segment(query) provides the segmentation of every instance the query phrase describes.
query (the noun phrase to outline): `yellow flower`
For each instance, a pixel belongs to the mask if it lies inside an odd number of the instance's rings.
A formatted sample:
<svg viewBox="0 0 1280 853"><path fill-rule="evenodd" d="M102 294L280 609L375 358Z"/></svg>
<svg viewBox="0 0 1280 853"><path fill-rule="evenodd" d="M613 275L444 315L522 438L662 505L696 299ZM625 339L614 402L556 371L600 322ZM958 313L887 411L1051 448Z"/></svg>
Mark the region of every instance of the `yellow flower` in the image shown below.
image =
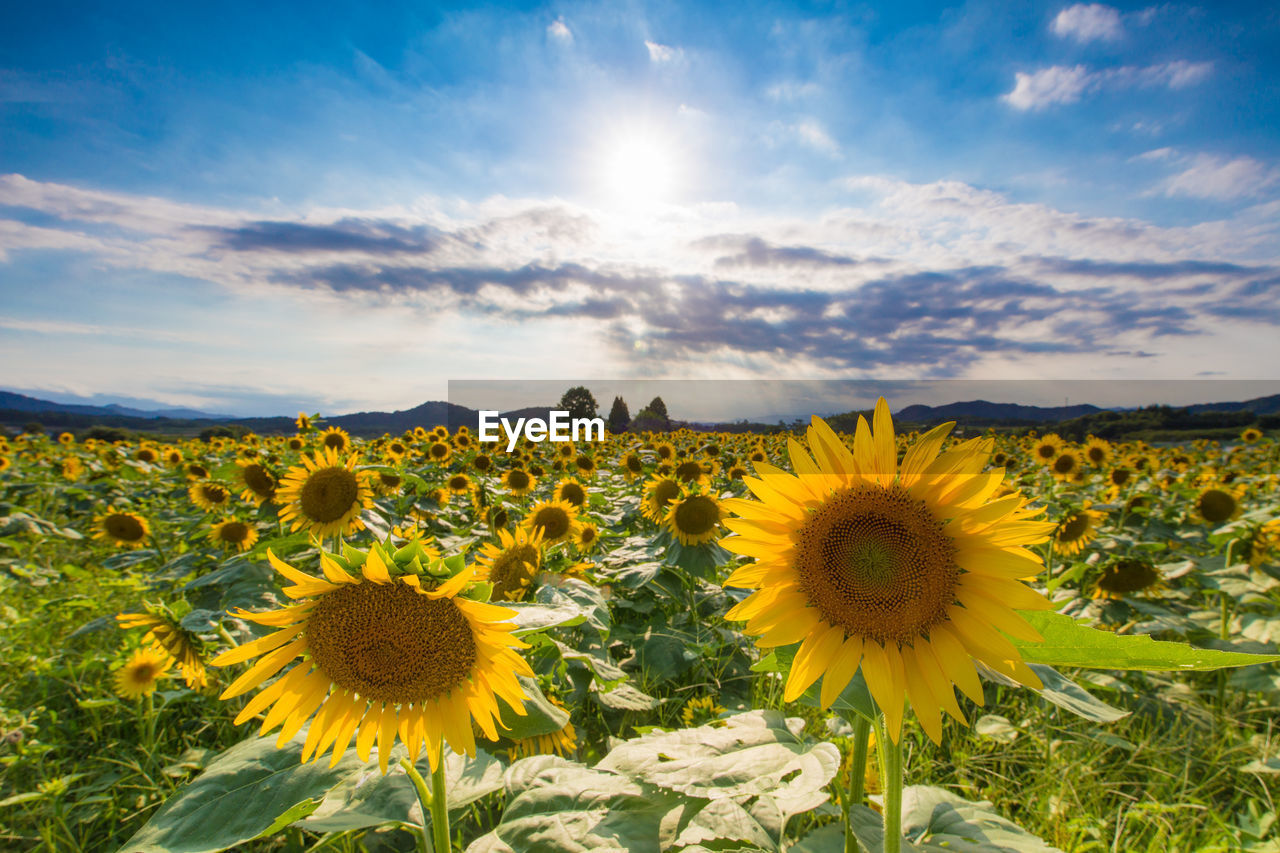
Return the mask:
<svg viewBox="0 0 1280 853"><path fill-rule="evenodd" d="M116 618L121 629L146 628L142 641L150 644L156 652L177 663L188 687L199 690L207 685L207 675L202 656L202 644L198 636L182 627L179 621L166 613L120 613Z"/></svg>
<svg viewBox="0 0 1280 853"><path fill-rule="evenodd" d="M699 545L717 540L722 534L722 523L725 516L720 503L714 496L685 488L682 493L681 497L671 502L663 523L668 532L683 545L688 546Z"/></svg>
<svg viewBox="0 0 1280 853"><path fill-rule="evenodd" d="M514 535L504 529L498 531L499 544L487 543L482 547L477 557L476 565L477 579L493 583L492 599L502 601L517 601L523 599L542 565L543 555L541 527L531 533L524 528L517 528Z"/></svg>
<svg viewBox="0 0 1280 853"><path fill-rule="evenodd" d="M544 543L549 545L575 538L579 530L579 523L577 519L577 508L564 501L541 501L533 507L521 524L531 532L540 530Z"/></svg>
<svg viewBox="0 0 1280 853"><path fill-rule="evenodd" d="M1151 563L1145 560L1134 558L1120 558L1107 565L1102 574L1093 584L1092 598L1118 600L1130 595L1144 593L1149 594L1165 588L1161 571Z"/></svg>
<svg viewBox="0 0 1280 853"><path fill-rule="evenodd" d="M230 490L226 486L210 480L193 484L188 491L190 499L201 509L207 512L214 512L226 508L230 503L232 495Z"/></svg>
<svg viewBox="0 0 1280 853"><path fill-rule="evenodd" d="M1244 490L1240 487L1229 487L1224 484L1204 488L1196 498L1195 513L1207 523L1221 524L1239 516L1242 510L1240 500Z"/></svg>
<svg viewBox="0 0 1280 853"><path fill-rule="evenodd" d="M151 648L142 648L135 651L127 663L114 672L115 691L119 697L136 700L155 692L159 678L165 677L170 661L168 656Z"/></svg>
<svg viewBox="0 0 1280 853"><path fill-rule="evenodd" d="M207 535L208 540L226 550L248 551L260 538L257 531L251 524L232 518L228 518L212 526Z"/></svg>
<svg viewBox="0 0 1280 853"><path fill-rule="evenodd" d="M889 736L897 743L908 698L929 738L940 743L942 710L965 723L953 692L953 683L980 705L984 701L973 658L1028 686L1042 686L1005 634L1030 642L1042 639L1016 610L1049 608L1051 604L1021 581L1042 570L1040 557L1023 546L1044 541L1054 525L1027 520L1033 513L1018 494L992 500L1004 477L1004 470L983 471L994 444L992 438L972 439L941 453L951 423L933 429L908 448L900 466L888 404L882 397L874 409L874 430L860 417L851 452L822 419L815 417L807 433L811 455L794 439L788 442L796 476L762 462L755 465L759 476L743 479L759 500L732 499L724 503L739 516L726 525L740 535L721 541L726 548L757 560L732 572L725 585L757 590L727 613L765 648L801 642L784 689L784 701L794 701L821 676L821 706L829 707L859 668L886 720Z"/></svg>
<svg viewBox="0 0 1280 853"><path fill-rule="evenodd" d="M365 526L359 517L361 510L372 506L373 497L365 472L353 471L358 457L351 455L344 463L336 450L327 448L315 453L314 458L302 455L303 464L289 470L280 486L277 499L284 503L278 514L283 521L292 522L291 531L308 528L315 537L351 534Z"/></svg>
<svg viewBox="0 0 1280 853"><path fill-rule="evenodd" d="M258 462L247 460L237 460L236 463L240 470L239 477L245 488L239 496L244 500L259 505L267 501L274 499L277 486L276 479L265 466Z"/></svg>
<svg viewBox="0 0 1280 853"><path fill-rule="evenodd" d="M432 770L438 766L444 741L458 754L476 755L472 719L490 740L498 740L499 696L518 714L524 714L525 694L516 676L534 674L515 649L528 647L513 635L512 610L459 596L473 578L473 569L465 568L442 582L405 570L375 545L364 557L363 566L343 566L327 554L321 554L322 578L309 575L267 553L272 567L292 583L283 592L300 603L265 613L236 612L239 618L281 629L219 655L212 664L226 666L260 658L220 696L226 700L245 693L284 670L282 674L250 700L234 720L237 726L266 711L260 734L281 726L277 744L283 746L313 716L301 756L304 763L332 749L331 766L338 763L354 735L358 757L366 762L376 741L381 772L387 773L389 754L397 734L415 761L424 743Z"/></svg>
<svg viewBox="0 0 1280 853"><path fill-rule="evenodd" d="M513 468L503 476L503 485L514 497L521 497L530 493L536 485L536 478L523 469Z"/></svg>
<svg viewBox="0 0 1280 853"><path fill-rule="evenodd" d="M142 516L126 512L112 512L97 518L97 529L94 534L94 539L108 539L118 545L129 547L140 547L150 535L149 525Z"/></svg>
<svg viewBox="0 0 1280 853"><path fill-rule="evenodd" d="M576 731L571 721L567 721L559 731L528 738L516 739L512 748L507 751L510 760L538 755L558 755L566 758L576 750ZM567 713L568 709L555 697L548 695L547 699L553 705Z"/></svg>
<svg viewBox="0 0 1280 853"><path fill-rule="evenodd" d="M580 508L586 503L587 493L583 485L574 478L565 478L558 483L553 496L554 500L566 502L576 508Z"/></svg>
<svg viewBox="0 0 1280 853"><path fill-rule="evenodd" d="M1054 538L1058 552L1069 557L1078 554L1097 536L1099 523L1105 518L1105 513L1089 509L1087 501L1083 508L1068 512L1059 522L1054 531Z"/></svg>
<svg viewBox="0 0 1280 853"><path fill-rule="evenodd" d="M348 433L340 428L331 426L319 433L319 443L325 449L340 454L350 449L351 441Z"/></svg>
<svg viewBox="0 0 1280 853"><path fill-rule="evenodd" d="M687 702L681 713L681 719L686 727L692 727L718 718L726 709L709 696L695 697Z"/></svg>
<svg viewBox="0 0 1280 853"><path fill-rule="evenodd" d="M641 505L641 512L646 518L660 524L664 521L668 512L669 504L681 495L681 487L679 482L671 477L659 476L651 479L645 484L644 499Z"/></svg>

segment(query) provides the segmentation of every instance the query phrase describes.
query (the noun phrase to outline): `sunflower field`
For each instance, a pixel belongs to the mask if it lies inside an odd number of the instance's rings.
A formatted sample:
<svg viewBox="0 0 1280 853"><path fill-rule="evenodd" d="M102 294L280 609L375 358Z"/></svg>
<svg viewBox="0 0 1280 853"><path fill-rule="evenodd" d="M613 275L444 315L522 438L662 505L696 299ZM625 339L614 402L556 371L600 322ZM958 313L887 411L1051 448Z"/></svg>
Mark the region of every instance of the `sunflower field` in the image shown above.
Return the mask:
<svg viewBox="0 0 1280 853"><path fill-rule="evenodd" d="M301 414L296 435L107 443L68 434L0 439L0 849L70 851L552 851L871 851L1280 851L1280 495L1275 487L1280 444L1252 428L1234 442L1160 446L1026 434L898 433L884 401L847 436L817 418L804 432L757 435L682 431L609 435L603 442L483 444L465 426L363 440Z"/></svg>

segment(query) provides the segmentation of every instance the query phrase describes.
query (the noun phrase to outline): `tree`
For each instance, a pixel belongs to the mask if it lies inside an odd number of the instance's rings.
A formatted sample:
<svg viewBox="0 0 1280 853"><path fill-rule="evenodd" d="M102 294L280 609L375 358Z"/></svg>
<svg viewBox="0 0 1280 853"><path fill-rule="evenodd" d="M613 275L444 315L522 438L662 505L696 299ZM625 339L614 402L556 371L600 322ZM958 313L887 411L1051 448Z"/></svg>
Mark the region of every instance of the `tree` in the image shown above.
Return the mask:
<svg viewBox="0 0 1280 853"><path fill-rule="evenodd" d="M591 392L584 386L576 386L567 390L562 397L557 408L568 411L571 418L594 418L598 416L598 404Z"/></svg>
<svg viewBox="0 0 1280 853"><path fill-rule="evenodd" d="M654 398L645 408L654 414L664 419L669 419L669 415L665 404L660 396Z"/></svg>
<svg viewBox="0 0 1280 853"><path fill-rule="evenodd" d="M630 416L628 406L621 396L616 396L614 400L608 417L607 424L610 432L615 434L625 432L630 421Z"/></svg>

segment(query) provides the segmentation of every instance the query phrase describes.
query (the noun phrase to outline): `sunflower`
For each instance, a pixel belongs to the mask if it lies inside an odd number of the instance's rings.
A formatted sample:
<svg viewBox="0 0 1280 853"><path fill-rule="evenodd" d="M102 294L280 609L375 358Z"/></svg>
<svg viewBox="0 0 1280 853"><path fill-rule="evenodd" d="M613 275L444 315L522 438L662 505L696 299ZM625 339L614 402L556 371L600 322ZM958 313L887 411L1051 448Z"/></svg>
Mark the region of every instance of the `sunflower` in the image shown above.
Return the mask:
<svg viewBox="0 0 1280 853"><path fill-rule="evenodd" d="M750 473L744 465L736 464L729 467L726 472L726 478L731 481L741 480Z"/></svg>
<svg viewBox="0 0 1280 853"><path fill-rule="evenodd" d="M673 499L669 505L663 524L667 531L684 546L699 545L717 540L723 534L722 525L725 515L720 503L714 496L685 488L678 499Z"/></svg>
<svg viewBox="0 0 1280 853"><path fill-rule="evenodd" d="M1097 536L1099 523L1105 518L1105 513L1088 509L1089 504L1087 502L1082 509L1069 511L1058 523L1053 534L1055 546L1060 553L1066 556L1073 556L1080 553Z"/></svg>
<svg viewBox="0 0 1280 853"><path fill-rule="evenodd" d="M1081 471L1080 457L1073 449L1061 449L1050 463L1049 468L1054 478L1060 481L1068 481L1074 479Z"/></svg>
<svg viewBox="0 0 1280 853"><path fill-rule="evenodd" d="M1093 585L1092 598L1119 600L1127 595L1152 593L1164 588L1163 577L1158 567L1145 560L1129 557L1122 557L1108 564Z"/></svg>
<svg viewBox="0 0 1280 853"><path fill-rule="evenodd" d="M361 565L321 553L322 578L309 575L267 553L272 566L292 583L283 592L301 603L266 613L236 612L239 618L281 629L221 654L212 664L224 667L262 656L220 696L227 700L247 692L289 666L288 670L249 701L234 720L239 725L268 709L260 734L282 726L277 745L288 742L315 713L301 754L305 763L333 748L332 766L337 764L355 734L357 755L366 762L376 740L380 769L385 775L395 736L407 745L412 762L425 744L432 771L439 765L444 740L458 754L476 755L472 719L490 740L498 740L499 695L515 713L524 715L526 695L516 676L534 674L515 649L528 647L513 635L512 610L460 596L473 578L473 568L461 567L447 579L425 571L415 554L405 566L376 545L366 553L348 551ZM446 563L436 563L431 568L447 572Z"/></svg>
<svg viewBox="0 0 1280 853"><path fill-rule="evenodd" d="M361 510L372 506L372 491L368 484L366 472L353 471L358 457L352 455L344 462L336 451L326 448L315 453L313 458L302 455L303 465L292 468L286 473L277 498L284 504L279 511L280 520L292 523L291 531L308 528L313 536L321 538L336 535L348 535L365 526L359 517Z"/></svg>
<svg viewBox="0 0 1280 853"><path fill-rule="evenodd" d="M500 505L496 504L487 508L485 516L486 521L491 531L496 532L500 530L504 530L508 527L510 520L508 509Z"/></svg>
<svg viewBox="0 0 1280 853"><path fill-rule="evenodd" d="M625 454L620 462L621 469L627 481L630 482L643 473L644 464L642 459L638 453L634 452L630 452Z"/></svg>
<svg viewBox="0 0 1280 853"><path fill-rule="evenodd" d="M579 475L590 478L596 474L597 468L595 461L592 456L583 453L576 456L574 462L575 468Z"/></svg>
<svg viewBox="0 0 1280 853"><path fill-rule="evenodd" d="M469 477L463 473L455 473L449 477L446 483L446 487L451 494L456 495L465 495L473 491L474 487L473 483Z"/></svg>
<svg viewBox="0 0 1280 853"><path fill-rule="evenodd" d="M521 524L531 532L541 530L544 544L549 545L575 538L579 530L579 524L577 520L577 508L564 501L551 500L540 502L533 507Z"/></svg>
<svg viewBox="0 0 1280 853"><path fill-rule="evenodd" d="M6 471L13 465L10 457L6 455L0 455L0 472Z"/></svg>
<svg viewBox="0 0 1280 853"><path fill-rule="evenodd" d="M84 473L85 467L82 461L78 458L73 456L63 460L60 467L62 477L67 480L73 482L79 479Z"/></svg>
<svg viewBox="0 0 1280 853"><path fill-rule="evenodd" d="M542 565L543 547L541 528L530 533L523 528L518 528L513 535L504 529L498 531L498 544L487 543L481 548L476 561L476 579L490 582L493 586L492 599L504 601L517 601L523 599Z"/></svg>
<svg viewBox="0 0 1280 853"><path fill-rule="evenodd" d="M216 512L224 509L230 504L232 493L228 487L215 481L206 481L196 483L189 487L188 492L190 498L195 505L206 512Z"/></svg>
<svg viewBox="0 0 1280 853"><path fill-rule="evenodd" d="M168 656L151 648L142 648L135 651L127 662L114 673L115 692L122 698L137 700L154 693L159 679L166 676L170 661Z"/></svg>
<svg viewBox="0 0 1280 853"><path fill-rule="evenodd" d="M536 479L524 469L514 468L506 472L502 481L504 486L510 494L516 497L522 497L530 493L536 486Z"/></svg>
<svg viewBox="0 0 1280 853"><path fill-rule="evenodd" d="M1196 500L1195 513L1206 522L1212 524L1222 524L1240 515L1242 509L1240 500L1244 489L1230 488L1223 484L1209 487L1202 490Z"/></svg>
<svg viewBox="0 0 1280 853"><path fill-rule="evenodd" d="M330 426L318 434L319 442L322 447L340 454L350 449L351 443L350 437L346 431L338 427Z"/></svg>
<svg viewBox="0 0 1280 853"><path fill-rule="evenodd" d="M277 485L276 479L265 466L258 462L247 460L237 460L236 464L239 468L239 479L245 488L240 495L241 499L258 505L274 499Z"/></svg>
<svg viewBox="0 0 1280 853"><path fill-rule="evenodd" d="M1263 433L1258 428L1250 427L1243 430L1240 437L1242 442L1246 444L1253 444L1262 438Z"/></svg>
<svg viewBox="0 0 1280 853"><path fill-rule="evenodd" d="M259 537L256 529L250 524L233 518L229 518L213 525L207 535L208 540L226 550L234 549L243 552L249 550L257 541Z"/></svg>
<svg viewBox="0 0 1280 853"><path fill-rule="evenodd" d="M394 462L398 462L405 457L408 451L408 445L403 441L398 439L394 439L387 443L386 450L386 456Z"/></svg>
<svg viewBox="0 0 1280 853"><path fill-rule="evenodd" d="M196 634L183 628L180 621L166 611L123 613L116 615L117 623L121 629L145 628L146 632L142 638L142 642L149 643L154 651L177 664L188 687L195 689L201 689L208 685L207 674L202 655L203 644Z"/></svg>
<svg viewBox="0 0 1280 853"><path fill-rule="evenodd" d="M584 554L592 552L598 543L599 537L599 531L597 527L594 523L586 522L581 522L577 536L574 539L575 550L580 554Z"/></svg>
<svg viewBox="0 0 1280 853"><path fill-rule="evenodd" d="M1110 459L1112 452L1110 443L1103 439L1091 436L1085 446L1083 452L1084 457L1091 465L1098 467L1104 464Z"/></svg>
<svg viewBox="0 0 1280 853"><path fill-rule="evenodd" d="M687 459L676 464L674 471L675 478L684 484L693 484L706 485L709 481L709 466L695 459Z"/></svg>
<svg viewBox="0 0 1280 853"><path fill-rule="evenodd" d="M1108 482L1115 488L1119 489L1124 487L1132 482L1135 476L1135 472L1130 468L1123 465L1117 465L1110 470L1108 474Z"/></svg>
<svg viewBox="0 0 1280 853"><path fill-rule="evenodd" d="M160 457L157 451L151 447L145 446L138 449L134 454L134 460L150 464L158 462Z"/></svg>
<svg viewBox="0 0 1280 853"><path fill-rule="evenodd" d="M483 473L489 471L493 466L492 458L488 454L480 453L475 456L472 461L472 467L477 471Z"/></svg>
<svg viewBox="0 0 1280 853"><path fill-rule="evenodd" d="M508 756L510 760L538 755L555 755L566 757L574 753L577 746L576 730L569 720L561 729L551 733L515 740L513 747L508 750ZM548 694L546 698L551 704L568 714L568 709L555 697Z"/></svg>
<svg viewBox="0 0 1280 853"><path fill-rule="evenodd" d="M65 446L70 446L75 444L75 435L69 432L63 432L58 435L57 440L59 443Z"/></svg>
<svg viewBox="0 0 1280 853"><path fill-rule="evenodd" d="M115 544L127 547L140 547L150 535L150 529L148 523L143 517L133 513L123 512L112 512L99 517L96 522L97 528L92 538L110 540Z"/></svg>
<svg viewBox="0 0 1280 853"><path fill-rule="evenodd" d="M438 440L430 444L427 450L427 459L438 464L442 464L448 461L452 454L452 448L445 442Z"/></svg>
<svg viewBox="0 0 1280 853"><path fill-rule="evenodd" d="M671 461L675 456L675 447L669 442L664 441L656 444L653 448L659 459L666 461Z"/></svg>
<svg viewBox="0 0 1280 853"><path fill-rule="evenodd" d="M709 696L695 697L687 702L681 713L681 719L686 727L694 727L717 719L726 709Z"/></svg>
<svg viewBox="0 0 1280 853"><path fill-rule="evenodd" d="M816 461L793 439L788 446L797 477L763 462L745 483L760 500L730 499L725 506L742 517L726 522L739 535L721 541L726 548L757 560L734 571L724 585L756 590L727 613L765 648L801 642L784 688L784 701L794 701L821 676L820 705L829 707L859 668L885 718L890 738L899 742L905 699L909 699L930 739L940 743L942 710L965 722L952 690L953 683L980 705L983 696L972 657L1027 686L1042 686L1005 634L1031 642L1042 638L1015 611L1051 607L1048 601L1021 582L1043 568L1039 556L1022 546L1046 540L1053 525L1028 520L1034 513L1017 494L989 501L1004 479L1003 470L983 471L994 443L990 438L972 439L940 453L951 422L929 431L908 449L900 466L889 408L881 397L874 410L874 430L860 417L851 452L824 421L815 416L807 438Z"/></svg>
<svg viewBox="0 0 1280 853"><path fill-rule="evenodd" d="M587 492L584 486L574 478L565 478L558 483L554 492L554 500L566 502L576 508L581 508L587 500Z"/></svg>
<svg viewBox="0 0 1280 853"><path fill-rule="evenodd" d="M296 451L302 450L305 447L306 443L305 439L300 436L292 436L285 442L289 450Z"/></svg>
<svg viewBox="0 0 1280 853"><path fill-rule="evenodd" d="M1048 464L1056 459L1063 442L1061 438L1055 434L1049 434L1039 439L1036 443L1032 452L1033 457L1043 464Z"/></svg>
<svg viewBox="0 0 1280 853"><path fill-rule="evenodd" d="M313 428L312 419L307 413L299 411L295 420L296 429L300 432L308 432Z"/></svg>
<svg viewBox="0 0 1280 853"><path fill-rule="evenodd" d="M681 486L679 482L671 477L660 476L651 479L645 486L644 499L641 505L642 515L660 525L665 520L669 503L681 495Z"/></svg>

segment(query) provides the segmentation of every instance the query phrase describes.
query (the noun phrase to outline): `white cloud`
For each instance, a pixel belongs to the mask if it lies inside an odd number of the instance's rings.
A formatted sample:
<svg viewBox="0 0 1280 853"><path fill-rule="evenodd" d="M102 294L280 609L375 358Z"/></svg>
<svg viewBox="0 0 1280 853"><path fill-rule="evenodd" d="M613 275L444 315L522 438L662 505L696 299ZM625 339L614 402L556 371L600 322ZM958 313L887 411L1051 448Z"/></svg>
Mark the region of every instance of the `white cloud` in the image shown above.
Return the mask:
<svg viewBox="0 0 1280 853"><path fill-rule="evenodd" d="M644 42L649 54L650 61L657 64L672 63L680 60L683 56L683 52L679 49L651 41L647 40Z"/></svg>
<svg viewBox="0 0 1280 853"><path fill-rule="evenodd" d="M573 34L562 18L557 18L557 20L548 25L547 30L548 36L554 40L563 43L571 43L573 40Z"/></svg>
<svg viewBox="0 0 1280 853"><path fill-rule="evenodd" d="M1072 38L1083 43L1096 40L1113 41L1120 39L1124 33L1120 13L1114 7L1096 4L1076 4L1061 10L1054 19L1050 28L1053 33L1059 36Z"/></svg>
<svg viewBox="0 0 1280 853"><path fill-rule="evenodd" d="M1188 168L1162 182L1159 188L1168 196L1183 196L1224 201L1260 195L1280 182L1280 169L1268 166L1250 157L1242 156L1228 160L1206 154L1201 154L1193 157Z"/></svg>
<svg viewBox="0 0 1280 853"><path fill-rule="evenodd" d="M821 87L813 81L800 82L796 81L782 81L768 87L765 91L766 96L772 100L788 102L814 97L821 92Z"/></svg>
<svg viewBox="0 0 1280 853"><path fill-rule="evenodd" d="M820 123L812 119L806 119L793 126L793 130L804 143L815 149L830 155L839 155L841 148Z"/></svg>
<svg viewBox="0 0 1280 853"><path fill-rule="evenodd" d="M1209 76L1213 67L1212 62L1195 62L1177 60L1150 66L1123 66L1111 69L1091 70L1084 65L1066 66L1052 66L1032 72L1016 72L1014 89L1002 96L1002 100L1019 110L1041 110L1056 104L1076 103L1085 95L1096 91L1162 87L1176 90L1201 82Z"/></svg>

